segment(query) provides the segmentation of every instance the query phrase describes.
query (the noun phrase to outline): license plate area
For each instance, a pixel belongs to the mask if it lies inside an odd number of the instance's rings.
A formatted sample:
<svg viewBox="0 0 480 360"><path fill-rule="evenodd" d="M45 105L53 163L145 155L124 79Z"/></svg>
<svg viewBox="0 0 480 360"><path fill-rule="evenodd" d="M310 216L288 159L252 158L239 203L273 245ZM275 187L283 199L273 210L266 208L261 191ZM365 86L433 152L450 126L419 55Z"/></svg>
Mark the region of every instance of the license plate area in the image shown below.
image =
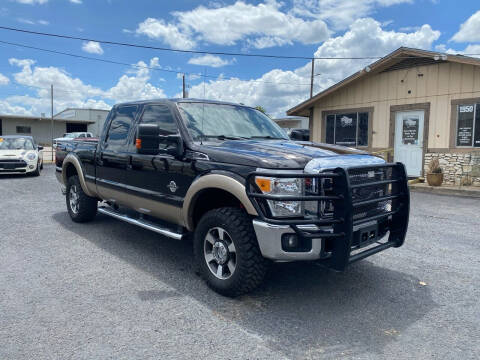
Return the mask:
<svg viewBox="0 0 480 360"><path fill-rule="evenodd" d="M379 227L377 221L371 222L360 226L354 229L353 237L352 242L352 248L361 248L369 245L379 240Z"/></svg>

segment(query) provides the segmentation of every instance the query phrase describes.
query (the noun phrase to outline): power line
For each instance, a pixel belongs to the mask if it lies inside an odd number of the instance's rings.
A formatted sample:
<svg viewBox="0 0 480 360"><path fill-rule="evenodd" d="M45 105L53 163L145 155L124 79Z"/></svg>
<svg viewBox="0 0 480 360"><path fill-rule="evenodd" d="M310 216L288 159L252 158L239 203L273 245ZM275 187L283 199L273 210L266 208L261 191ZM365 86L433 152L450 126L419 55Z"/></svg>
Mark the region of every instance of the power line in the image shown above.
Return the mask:
<svg viewBox="0 0 480 360"><path fill-rule="evenodd" d="M101 62L106 63L143 69L173 73L178 74L183 74L204 77L212 78L217 80L221 80L225 79L230 80L236 80L258 82L262 83L283 85L298 86L310 86L310 84L277 82L273 82L261 80L247 79L241 79L237 77L223 77L220 75L215 76L213 75L207 75L199 73L195 73L178 71L165 69L157 67L153 67L145 65L131 64L114 60L103 59L99 58L86 56L82 55L69 53L60 51L48 49L17 43L9 42L1 40L0 39L0 43L13 46L17 46L30 49L72 57L81 59Z"/></svg>
<svg viewBox="0 0 480 360"><path fill-rule="evenodd" d="M153 46L123 42L119 42L108 40L104 40L82 37L61 34L41 32L17 28L2 26L0 26L0 30L4 30L17 32L35 35L83 41L90 41L104 44L129 47L172 52L196 54L205 54L243 57L258 57L263 58L286 59L315 60L374 60L381 59L383 56L372 56L350 57L319 57L297 56L282 55L262 54L252 54L228 52L200 51L202 50L187 50ZM465 54L463 55L477 56L480 54Z"/></svg>

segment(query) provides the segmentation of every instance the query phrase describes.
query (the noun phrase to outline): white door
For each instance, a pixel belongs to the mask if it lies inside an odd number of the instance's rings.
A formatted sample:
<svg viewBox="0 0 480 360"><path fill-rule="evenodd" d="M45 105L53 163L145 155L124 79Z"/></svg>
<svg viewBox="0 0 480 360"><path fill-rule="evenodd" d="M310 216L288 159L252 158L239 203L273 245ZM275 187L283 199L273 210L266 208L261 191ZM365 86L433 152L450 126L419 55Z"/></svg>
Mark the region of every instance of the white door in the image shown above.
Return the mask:
<svg viewBox="0 0 480 360"><path fill-rule="evenodd" d="M420 176L422 172L423 146L424 118L424 111L405 111L405 112L396 112L395 133L394 156L395 162L401 162L405 164L408 176Z"/></svg>

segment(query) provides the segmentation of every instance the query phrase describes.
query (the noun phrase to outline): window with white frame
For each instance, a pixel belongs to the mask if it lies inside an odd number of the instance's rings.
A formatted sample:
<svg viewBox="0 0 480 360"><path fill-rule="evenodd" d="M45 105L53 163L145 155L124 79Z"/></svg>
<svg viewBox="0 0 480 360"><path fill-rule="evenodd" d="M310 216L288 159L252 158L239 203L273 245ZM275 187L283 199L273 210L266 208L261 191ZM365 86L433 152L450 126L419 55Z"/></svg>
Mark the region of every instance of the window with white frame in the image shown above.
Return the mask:
<svg viewBox="0 0 480 360"><path fill-rule="evenodd" d="M345 146L368 146L368 128L369 112L353 112L351 113L345 113L331 114L326 116L326 143L335 144Z"/></svg>
<svg viewBox="0 0 480 360"><path fill-rule="evenodd" d="M456 147L480 147L480 103L472 104L461 104L457 106L457 116L456 139Z"/></svg>

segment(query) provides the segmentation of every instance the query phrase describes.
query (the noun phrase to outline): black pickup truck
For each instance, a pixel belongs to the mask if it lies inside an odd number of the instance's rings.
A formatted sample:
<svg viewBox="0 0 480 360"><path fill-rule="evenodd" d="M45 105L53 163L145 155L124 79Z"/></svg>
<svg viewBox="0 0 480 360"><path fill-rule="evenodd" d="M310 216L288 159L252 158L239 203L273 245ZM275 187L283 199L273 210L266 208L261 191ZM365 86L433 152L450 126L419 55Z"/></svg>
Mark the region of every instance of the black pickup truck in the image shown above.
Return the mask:
<svg viewBox="0 0 480 360"><path fill-rule="evenodd" d="M399 163L390 163L359 150L327 144L291 141L271 119L253 108L231 103L189 99L172 99L125 103L114 106L106 120L102 134L98 140L76 141L58 146L56 156L56 174L62 184L70 217L77 222L92 221L98 212L179 240L192 233L195 258L200 272L210 287L226 296L236 296L250 291L262 282L270 261L314 261L332 269L343 270L349 264L391 247L399 247L404 243L409 217L409 190L404 166Z"/></svg>

